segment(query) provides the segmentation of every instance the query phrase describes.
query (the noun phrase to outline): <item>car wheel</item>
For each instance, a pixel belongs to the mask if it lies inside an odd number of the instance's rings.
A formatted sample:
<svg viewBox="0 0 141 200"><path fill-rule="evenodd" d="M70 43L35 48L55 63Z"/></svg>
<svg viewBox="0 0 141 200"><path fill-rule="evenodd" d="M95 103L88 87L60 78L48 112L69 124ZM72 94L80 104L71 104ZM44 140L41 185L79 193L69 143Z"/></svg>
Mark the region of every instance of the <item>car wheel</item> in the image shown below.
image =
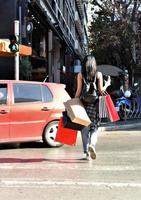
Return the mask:
<svg viewBox="0 0 141 200"><path fill-rule="evenodd" d="M51 147L60 147L64 144L55 141L55 139L57 131L58 125L58 121L53 121L49 123L46 127L44 131L43 138L44 143Z"/></svg>

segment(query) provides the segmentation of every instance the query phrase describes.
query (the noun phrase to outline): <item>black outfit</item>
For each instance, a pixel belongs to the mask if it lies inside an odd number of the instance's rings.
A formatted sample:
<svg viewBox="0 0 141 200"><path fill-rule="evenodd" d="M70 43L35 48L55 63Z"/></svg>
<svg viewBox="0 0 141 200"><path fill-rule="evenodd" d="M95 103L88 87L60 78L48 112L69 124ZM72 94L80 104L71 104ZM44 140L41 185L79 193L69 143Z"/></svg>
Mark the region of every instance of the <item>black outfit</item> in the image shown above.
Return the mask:
<svg viewBox="0 0 141 200"><path fill-rule="evenodd" d="M97 131L100 123L99 112L98 113L99 105L99 101L98 99L93 103L89 103L85 104L84 102L84 106L89 117L92 122L90 126L89 127L85 127L82 131L81 133L82 137L82 140L84 153L87 153L88 151L88 147L90 144L94 146L95 149L95 145L97 141Z"/></svg>

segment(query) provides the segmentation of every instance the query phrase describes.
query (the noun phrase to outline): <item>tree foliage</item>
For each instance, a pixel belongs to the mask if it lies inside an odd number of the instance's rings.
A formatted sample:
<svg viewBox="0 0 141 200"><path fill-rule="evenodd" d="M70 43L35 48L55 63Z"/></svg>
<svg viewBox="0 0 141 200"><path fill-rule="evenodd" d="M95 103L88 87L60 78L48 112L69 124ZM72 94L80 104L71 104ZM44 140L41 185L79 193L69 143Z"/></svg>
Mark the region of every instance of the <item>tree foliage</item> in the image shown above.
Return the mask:
<svg viewBox="0 0 141 200"><path fill-rule="evenodd" d="M141 14L140 13L141 4L141 0L91 0L92 10L93 11L92 20L89 30L90 34L89 39L89 46L91 51L96 57L98 64L110 64L118 66L124 66L130 70L132 70L132 67L136 64L135 59L133 53L133 45L135 41L138 28L140 29Z"/></svg>

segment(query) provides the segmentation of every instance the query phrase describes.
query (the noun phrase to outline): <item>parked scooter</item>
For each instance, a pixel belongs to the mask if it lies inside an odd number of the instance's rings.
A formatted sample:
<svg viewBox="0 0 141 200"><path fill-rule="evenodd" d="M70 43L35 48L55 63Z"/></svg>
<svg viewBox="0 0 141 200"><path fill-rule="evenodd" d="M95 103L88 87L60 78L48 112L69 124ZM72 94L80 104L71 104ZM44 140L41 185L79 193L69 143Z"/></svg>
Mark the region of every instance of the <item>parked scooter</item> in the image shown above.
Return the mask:
<svg viewBox="0 0 141 200"><path fill-rule="evenodd" d="M124 92L120 90L119 92L118 90L118 98L114 99L115 106L117 111L119 115L121 120L124 120L138 118L141 116L141 99L138 95L137 93L139 89L138 83L134 83L133 87L132 88L125 91Z"/></svg>
<svg viewBox="0 0 141 200"><path fill-rule="evenodd" d="M131 93L129 90L128 93L126 92L123 97L122 95L120 98L115 99L115 106L117 111L119 115L121 120L126 120L132 112L131 106L132 105L131 102L129 95L130 97Z"/></svg>

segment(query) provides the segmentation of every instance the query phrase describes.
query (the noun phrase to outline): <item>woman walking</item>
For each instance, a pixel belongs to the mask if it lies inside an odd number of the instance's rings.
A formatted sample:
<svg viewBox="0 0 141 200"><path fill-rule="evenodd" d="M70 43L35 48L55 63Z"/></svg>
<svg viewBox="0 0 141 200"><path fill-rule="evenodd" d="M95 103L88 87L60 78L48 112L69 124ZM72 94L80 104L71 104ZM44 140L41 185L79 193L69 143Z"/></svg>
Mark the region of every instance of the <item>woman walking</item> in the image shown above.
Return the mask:
<svg viewBox="0 0 141 200"><path fill-rule="evenodd" d="M85 108L87 113L89 117L92 122L89 127L84 127L82 131L81 132L82 140L84 155L84 159L88 160L95 159L96 159L96 153L95 148L97 140L98 129L100 121L99 119L98 106L99 108L98 102L99 104L98 98L92 103L84 103ZM75 97L81 98L83 88L85 80L87 82L93 82L94 84L94 86L97 92L98 93L102 94L107 88L111 83L111 80L109 76L107 81L105 81L105 85L103 85L103 77L102 73L97 71L96 61L94 56L90 55L89 55L85 57L82 64L82 70L77 76L77 87L75 95Z"/></svg>

